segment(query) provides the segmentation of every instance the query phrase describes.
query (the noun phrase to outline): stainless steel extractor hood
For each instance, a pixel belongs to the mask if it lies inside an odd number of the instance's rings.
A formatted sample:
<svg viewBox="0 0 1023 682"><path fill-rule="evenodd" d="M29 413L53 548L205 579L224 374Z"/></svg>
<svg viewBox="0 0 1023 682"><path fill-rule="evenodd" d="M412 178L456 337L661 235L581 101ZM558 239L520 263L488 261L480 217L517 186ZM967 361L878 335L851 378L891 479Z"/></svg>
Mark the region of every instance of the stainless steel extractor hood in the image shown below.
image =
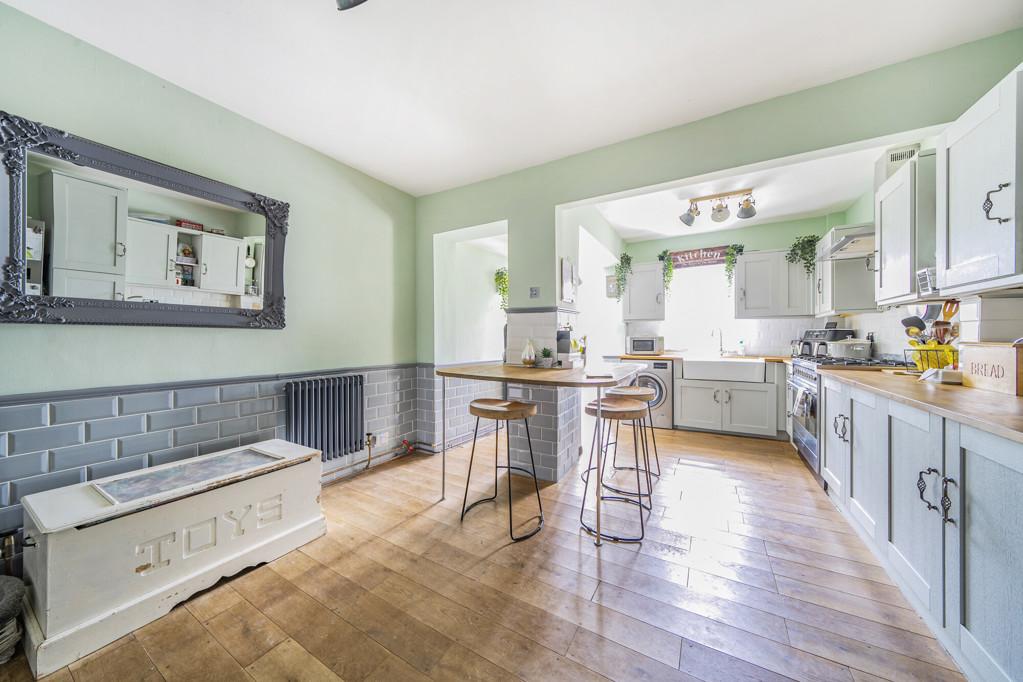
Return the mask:
<svg viewBox="0 0 1023 682"><path fill-rule="evenodd" d="M826 251L822 255L825 260L836 260L867 257L872 255L875 251L875 232L873 224L868 224L857 230L847 232Z"/></svg>

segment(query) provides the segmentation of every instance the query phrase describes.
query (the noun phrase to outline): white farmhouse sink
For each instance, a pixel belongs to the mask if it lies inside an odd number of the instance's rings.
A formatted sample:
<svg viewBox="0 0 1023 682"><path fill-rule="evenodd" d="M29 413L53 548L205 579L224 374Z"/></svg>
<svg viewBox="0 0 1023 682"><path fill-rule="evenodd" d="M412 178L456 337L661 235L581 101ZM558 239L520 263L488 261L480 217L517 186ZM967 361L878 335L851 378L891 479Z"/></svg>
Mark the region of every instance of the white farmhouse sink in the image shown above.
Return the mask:
<svg viewBox="0 0 1023 682"><path fill-rule="evenodd" d="M683 359L683 378L689 380L731 381L740 382L751 382L764 383L766 373L766 362L760 359L730 358L728 359Z"/></svg>

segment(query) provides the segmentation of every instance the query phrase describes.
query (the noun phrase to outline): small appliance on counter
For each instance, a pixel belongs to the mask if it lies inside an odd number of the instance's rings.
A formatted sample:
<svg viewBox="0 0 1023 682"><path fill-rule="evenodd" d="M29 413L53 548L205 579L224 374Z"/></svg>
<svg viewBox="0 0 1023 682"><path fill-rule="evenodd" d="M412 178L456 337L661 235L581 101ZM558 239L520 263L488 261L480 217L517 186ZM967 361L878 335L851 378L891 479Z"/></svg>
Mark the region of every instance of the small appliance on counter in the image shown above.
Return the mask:
<svg viewBox="0 0 1023 682"><path fill-rule="evenodd" d="M851 338L855 335L852 329L839 329L829 325L823 329L811 329L804 332L801 342L799 355L805 356L828 357L829 343Z"/></svg>
<svg viewBox="0 0 1023 682"><path fill-rule="evenodd" d="M872 341L853 338L847 338L827 342L827 357L838 359L861 360L867 360L871 358L872 352Z"/></svg>
<svg viewBox="0 0 1023 682"><path fill-rule="evenodd" d="M664 353L664 336L631 336L627 338L627 344L626 355L659 355Z"/></svg>

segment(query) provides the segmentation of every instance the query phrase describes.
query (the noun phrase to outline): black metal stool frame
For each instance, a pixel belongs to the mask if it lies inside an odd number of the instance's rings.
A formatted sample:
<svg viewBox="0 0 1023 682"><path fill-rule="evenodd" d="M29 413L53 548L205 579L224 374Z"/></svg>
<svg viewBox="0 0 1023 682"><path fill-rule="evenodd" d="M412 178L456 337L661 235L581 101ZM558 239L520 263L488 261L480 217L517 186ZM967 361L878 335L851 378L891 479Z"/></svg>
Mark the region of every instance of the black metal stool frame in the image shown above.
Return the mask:
<svg viewBox="0 0 1023 682"><path fill-rule="evenodd" d="M625 494L619 495L601 495L600 500L605 501L617 501L638 506L640 525L640 534L636 536L620 536L602 531L599 533L585 521L585 502L591 477L590 472L596 470L593 460L595 450L598 457L606 456L606 450L597 441L597 428L595 428L587 467L585 473L585 483L583 497L583 502L580 512L580 524L589 533L605 540L624 543L641 543L645 537L645 527L644 512L648 509L642 502L642 490L640 472L638 461L640 450L639 436L637 426L637 420L633 420L634 454L637 460L636 475L638 496L634 498ZM649 478L649 460L645 441L643 441L643 450ZM608 440L610 442L610 426L607 426ZM600 480L596 485L608 488ZM634 494L629 491L628 495Z"/></svg>
<svg viewBox="0 0 1023 682"><path fill-rule="evenodd" d="M634 471L645 476L647 483L647 491L643 492L642 488L638 485L636 491L629 490L616 487L606 481L602 481L603 487L621 495L636 495L644 509L652 512L652 489L653 483L652 476L656 476L650 469L649 450L646 439L646 427L641 420L633 420L632 427L635 431L638 422L640 433L640 441L642 445L644 466L620 466L616 465L617 457L617 449L621 419L615 423L615 440L612 444L609 438L602 451L604 459L604 472L608 472L607 460L610 455L612 462L612 471ZM642 504L642 497L647 497L647 504ZM611 455L610 445L614 445L613 455Z"/></svg>
<svg viewBox="0 0 1023 682"><path fill-rule="evenodd" d="M494 494L490 496L475 501L467 506L467 499L477 439L480 418L477 415L472 446L460 521L464 521L466 514L473 508L483 503L496 500L498 483L498 469L506 469L509 473L507 479L508 485L509 535L513 542L519 542L530 538L538 533L544 527L544 518L538 483L535 468L535 461L527 418L522 420L525 426L530 456L531 472L522 467L511 465L510 454L510 429L505 428L508 465L498 465L499 449L499 427L495 432L495 451ZM514 531L511 471L518 471L533 479L539 510L539 523L535 528L523 535L515 536Z"/></svg>
<svg viewBox="0 0 1023 682"><path fill-rule="evenodd" d="M648 420L651 440L653 445L654 457L654 462L656 465L656 472L652 471L648 472L653 476L660 478L661 474L661 470L656 442L655 429L653 425L651 403L647 403ZM633 467L623 466L619 466L616 461L617 447L615 449L615 456L612 460L612 466L614 470L632 470ZM615 435L615 441L614 445L617 446L618 432L618 424L616 424Z"/></svg>

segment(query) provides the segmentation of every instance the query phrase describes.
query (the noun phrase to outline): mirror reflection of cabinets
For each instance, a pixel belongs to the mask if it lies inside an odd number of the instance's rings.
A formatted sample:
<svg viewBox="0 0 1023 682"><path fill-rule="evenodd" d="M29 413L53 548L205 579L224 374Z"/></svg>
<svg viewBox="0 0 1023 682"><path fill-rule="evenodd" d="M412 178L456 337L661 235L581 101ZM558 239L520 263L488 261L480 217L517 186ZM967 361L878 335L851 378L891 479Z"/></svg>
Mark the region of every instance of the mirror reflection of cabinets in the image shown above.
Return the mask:
<svg viewBox="0 0 1023 682"><path fill-rule="evenodd" d="M0 259L0 323L95 324L230 327L277 329L285 327L284 252L290 208L288 203L91 141L0 110L0 158L8 186L0 195Z"/></svg>
<svg viewBox="0 0 1023 682"><path fill-rule="evenodd" d="M41 219L44 232L43 257L37 268L43 275L38 292L49 296L254 309L261 307L260 290L262 263L253 254L261 236L241 236L248 224L244 212L203 205L198 199L162 195L149 187L116 186L114 177L84 177L83 171L55 169L56 162L34 154L29 157L29 203ZM217 222L215 229L236 234L219 234L204 231L200 220ZM154 207L168 213L153 213Z"/></svg>

